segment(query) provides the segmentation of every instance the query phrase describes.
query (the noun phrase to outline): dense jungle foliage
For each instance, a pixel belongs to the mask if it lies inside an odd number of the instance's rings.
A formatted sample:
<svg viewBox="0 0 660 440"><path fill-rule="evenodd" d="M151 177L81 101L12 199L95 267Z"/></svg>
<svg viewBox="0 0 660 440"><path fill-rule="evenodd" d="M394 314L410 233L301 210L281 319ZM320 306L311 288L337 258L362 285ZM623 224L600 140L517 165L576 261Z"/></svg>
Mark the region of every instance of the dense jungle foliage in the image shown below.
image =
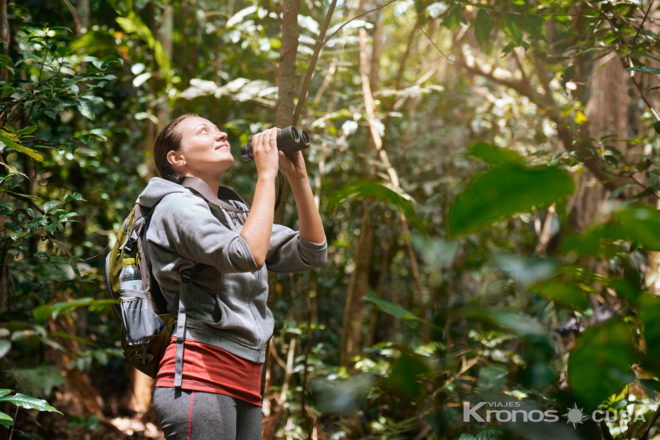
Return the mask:
<svg viewBox="0 0 660 440"><path fill-rule="evenodd" d="M105 288L104 261L122 221L149 178L155 175L151 150L157 131L178 114L195 112L227 130L237 160L223 182L250 200L256 176L252 162L238 161L238 149L251 134L272 126L296 125L309 131L313 144L305 153L312 185L323 218L329 246L328 264L309 273L272 277L270 302L277 321L264 374L263 439L651 439L660 436L660 237L658 198L660 191L660 3L656 0L393 0L389 1L105 0L2 0L0 8L0 397L0 436L15 439L70 439L162 438L150 406L151 381L125 364L119 348L119 327ZM295 207L284 197L277 220L295 227Z"/></svg>

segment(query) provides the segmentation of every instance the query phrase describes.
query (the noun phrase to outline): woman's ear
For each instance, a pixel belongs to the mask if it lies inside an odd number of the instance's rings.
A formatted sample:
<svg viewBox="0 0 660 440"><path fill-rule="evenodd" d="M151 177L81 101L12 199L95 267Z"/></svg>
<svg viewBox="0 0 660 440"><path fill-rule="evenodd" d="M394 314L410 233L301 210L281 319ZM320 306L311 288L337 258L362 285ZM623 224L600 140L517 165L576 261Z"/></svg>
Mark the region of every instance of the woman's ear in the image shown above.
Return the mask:
<svg viewBox="0 0 660 440"><path fill-rule="evenodd" d="M172 150L167 153L166 157L168 162L175 168L179 168L185 166L186 163L185 158L181 152Z"/></svg>

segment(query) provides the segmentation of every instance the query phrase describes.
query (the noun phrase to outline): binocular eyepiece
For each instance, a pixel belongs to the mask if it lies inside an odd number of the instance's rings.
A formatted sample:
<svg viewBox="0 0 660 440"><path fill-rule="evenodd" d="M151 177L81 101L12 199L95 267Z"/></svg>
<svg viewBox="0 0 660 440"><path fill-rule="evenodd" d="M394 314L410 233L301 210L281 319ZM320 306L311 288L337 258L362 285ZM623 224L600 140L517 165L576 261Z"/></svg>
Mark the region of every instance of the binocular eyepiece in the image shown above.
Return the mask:
<svg viewBox="0 0 660 440"><path fill-rule="evenodd" d="M282 129L278 132L276 140L277 148L282 151L288 156L296 152L309 147L310 143L307 133L303 130L299 132L294 126L289 126ZM240 147L240 153L243 160L254 160L251 142L248 143ZM250 135L247 140L251 141L252 136Z"/></svg>

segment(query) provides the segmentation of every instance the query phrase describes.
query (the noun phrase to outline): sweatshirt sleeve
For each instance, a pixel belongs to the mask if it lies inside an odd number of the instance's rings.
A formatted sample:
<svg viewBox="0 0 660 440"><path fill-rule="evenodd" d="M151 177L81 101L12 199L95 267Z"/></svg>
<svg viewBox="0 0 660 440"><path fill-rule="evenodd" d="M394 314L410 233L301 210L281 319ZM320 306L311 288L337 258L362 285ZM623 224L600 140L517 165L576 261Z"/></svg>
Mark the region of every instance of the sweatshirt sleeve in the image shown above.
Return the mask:
<svg viewBox="0 0 660 440"><path fill-rule="evenodd" d="M266 263L268 269L275 272L282 272L286 273L299 272L323 265L326 261L327 257L327 242L316 243L305 240L301 237L298 232L280 224L274 224L272 230L268 253L267 252Z"/></svg>
<svg viewBox="0 0 660 440"><path fill-rule="evenodd" d="M186 259L215 267L222 273L249 272L259 270L246 242L239 234L219 221L212 213L207 203L200 197L187 193L177 193L164 197L154 211L147 235L149 241L178 254Z"/></svg>

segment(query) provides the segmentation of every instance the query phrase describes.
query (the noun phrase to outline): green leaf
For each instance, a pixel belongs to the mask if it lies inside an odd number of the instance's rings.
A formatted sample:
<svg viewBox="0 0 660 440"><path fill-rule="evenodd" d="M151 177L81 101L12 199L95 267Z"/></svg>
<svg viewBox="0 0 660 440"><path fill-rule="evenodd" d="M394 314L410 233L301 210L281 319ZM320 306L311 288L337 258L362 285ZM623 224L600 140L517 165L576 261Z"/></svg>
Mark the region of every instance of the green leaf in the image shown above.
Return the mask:
<svg viewBox="0 0 660 440"><path fill-rule="evenodd" d="M49 364L42 364L32 368L20 368L16 367L12 368L8 371L11 376L20 386L23 391L31 395L47 396L51 393L53 389L66 383L66 379L55 365ZM50 339L44 339L43 342L46 342ZM64 350L63 346L58 348Z"/></svg>
<svg viewBox="0 0 660 440"><path fill-rule="evenodd" d="M169 83L172 79L173 73L170 60L160 41L157 40L150 29L135 12L131 11L126 17L118 17L115 21L128 33L135 33L146 42L150 49L154 50L154 57L159 68L161 74Z"/></svg>
<svg viewBox="0 0 660 440"><path fill-rule="evenodd" d="M511 42L516 46L521 45L523 40L523 34L520 25L519 20L517 16L513 14L507 14L505 20L504 29Z"/></svg>
<svg viewBox="0 0 660 440"><path fill-rule="evenodd" d="M543 18L538 15L525 15L523 19L524 26L528 33L530 37L534 40L544 40L543 25Z"/></svg>
<svg viewBox="0 0 660 440"><path fill-rule="evenodd" d="M3 129L0 129L0 148L3 144L19 152L27 155L31 157L35 160L42 163L44 159L42 155L36 151L20 144L18 138L15 134L7 132Z"/></svg>
<svg viewBox="0 0 660 440"><path fill-rule="evenodd" d="M365 297L365 300L371 303L379 309L384 312L403 320L413 320L426 323L427 322L405 309L397 305L382 299L375 297L372 292L368 292L370 293Z"/></svg>
<svg viewBox="0 0 660 440"><path fill-rule="evenodd" d="M635 378L630 366L638 359L634 348L635 344L632 332L629 326L621 320L615 319L600 325L592 326L579 336L577 343L568 361L568 380L578 399L589 408L596 408L604 399L617 392Z"/></svg>
<svg viewBox="0 0 660 440"><path fill-rule="evenodd" d="M462 9L460 6L454 5L444 17L443 20L443 25L452 30L456 29L460 24L462 20Z"/></svg>
<svg viewBox="0 0 660 440"><path fill-rule="evenodd" d="M648 205L636 204L622 204L613 211L614 222L616 230L619 233L620 237L636 241L640 245L649 250L660 251L660 213L654 208Z"/></svg>
<svg viewBox="0 0 660 440"><path fill-rule="evenodd" d="M14 390L9 389L0 389L0 397L1 397L5 396L9 394Z"/></svg>
<svg viewBox="0 0 660 440"><path fill-rule="evenodd" d="M25 127L17 131L17 135L21 136L28 135L36 131L37 130L37 126L36 125L32 125L32 126Z"/></svg>
<svg viewBox="0 0 660 440"><path fill-rule="evenodd" d="M555 280L551 280L534 286L531 290L548 299L553 300L563 305L570 307L574 307L579 310L583 310L590 306L583 291L576 286L568 283Z"/></svg>
<svg viewBox="0 0 660 440"><path fill-rule="evenodd" d="M77 99L76 102L76 106L77 108L83 116L91 120L94 120L96 116L92 108L92 103L85 99Z"/></svg>
<svg viewBox="0 0 660 440"><path fill-rule="evenodd" d="M645 73L656 74L660 74L660 69L648 66L631 66L633 67L629 67L625 70L632 71L637 71Z"/></svg>
<svg viewBox="0 0 660 440"><path fill-rule="evenodd" d="M393 188L388 185L381 182L373 181L359 181L347 185L340 189L330 192L327 197L330 211L333 211L339 204L343 203L352 198L370 198L384 201L394 207L402 211L408 220L412 223L419 223L414 211L414 201L411 196L401 190Z"/></svg>
<svg viewBox="0 0 660 440"><path fill-rule="evenodd" d="M359 374L350 376L347 380L332 380L316 379L311 382L312 393L316 398L318 408L322 413L345 414L354 414L357 409L363 404L367 397L368 392L373 386L375 379L373 374Z"/></svg>
<svg viewBox="0 0 660 440"><path fill-rule="evenodd" d="M478 41L482 49L486 53L490 52L490 48L492 47L490 36L492 28L492 23L489 15L484 9L480 9L475 20L475 33Z"/></svg>
<svg viewBox="0 0 660 440"><path fill-rule="evenodd" d="M493 365L489 365L479 369L478 386L481 391L492 391L505 385L508 379L508 373L507 369L501 366Z"/></svg>
<svg viewBox="0 0 660 440"><path fill-rule="evenodd" d="M575 185L572 179L558 167L546 166L530 168L510 165L492 169L474 179L452 202L449 209L447 221L447 232L450 237L466 235L484 228L495 222L505 219L515 214L545 207L573 193Z"/></svg>
<svg viewBox="0 0 660 440"><path fill-rule="evenodd" d="M55 412L61 414L61 412L49 404L46 400L28 396L17 392L14 396L6 396L0 397L0 402L8 402L20 407L28 409L35 409L39 411Z"/></svg>
<svg viewBox="0 0 660 440"><path fill-rule="evenodd" d="M78 307L82 307L103 306L117 303L117 301L113 299L104 299L98 300L90 297L86 297L70 301L53 303L49 305L42 305L33 309L33 317L38 324L42 324L48 319L56 319L61 314L71 309Z"/></svg>
<svg viewBox="0 0 660 440"><path fill-rule="evenodd" d="M423 395L424 385L420 382L431 370L423 357L414 353L403 352L393 365L390 373L387 379L387 384L392 388L406 397L410 399L418 398Z"/></svg>
<svg viewBox="0 0 660 440"><path fill-rule="evenodd" d="M500 147L480 141L478 141L469 147L467 154L479 159L489 164L502 166L507 165L524 165L525 161L524 157L509 149Z"/></svg>
<svg viewBox="0 0 660 440"><path fill-rule="evenodd" d="M11 342L8 340L4 339L0 339L0 359L1 359L8 353L11 348Z"/></svg>
<svg viewBox="0 0 660 440"><path fill-rule="evenodd" d="M0 412L0 425L6 428L8 428L13 425L14 421L11 416L1 411Z"/></svg>
<svg viewBox="0 0 660 440"><path fill-rule="evenodd" d="M62 202L58 200L51 200L47 202L46 202L43 207L45 213L48 213L55 208L62 205Z"/></svg>
<svg viewBox="0 0 660 440"><path fill-rule="evenodd" d="M655 129L656 133L660 134L660 121L656 121L653 125L654 129Z"/></svg>
<svg viewBox="0 0 660 440"><path fill-rule="evenodd" d="M493 260L496 266L503 270L524 287L534 283L551 278L556 275L557 266L556 261L534 257L524 257L501 253L493 254Z"/></svg>
<svg viewBox="0 0 660 440"><path fill-rule="evenodd" d="M638 309L643 327L643 333L647 349L647 354L657 362L660 363L660 297L648 294L642 294L639 301L639 305Z"/></svg>
<svg viewBox="0 0 660 440"><path fill-rule="evenodd" d="M465 317L489 323L495 326L508 331L513 334L523 337L535 339L539 338L543 339L547 338L547 331L540 322L531 316L513 312L493 310L488 308L470 307L461 308L460 311Z"/></svg>

